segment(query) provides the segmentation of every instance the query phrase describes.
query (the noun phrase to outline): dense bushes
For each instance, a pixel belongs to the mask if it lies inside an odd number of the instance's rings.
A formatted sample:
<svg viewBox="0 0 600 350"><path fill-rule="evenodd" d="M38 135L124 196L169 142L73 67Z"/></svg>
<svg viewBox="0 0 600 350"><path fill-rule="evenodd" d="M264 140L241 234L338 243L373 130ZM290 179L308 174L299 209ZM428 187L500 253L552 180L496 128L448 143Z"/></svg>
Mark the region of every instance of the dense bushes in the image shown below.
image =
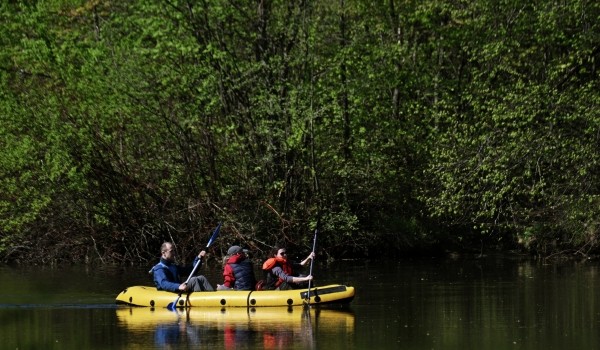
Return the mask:
<svg viewBox="0 0 600 350"><path fill-rule="evenodd" d="M166 1L49 0L0 4L0 115L0 255L4 261L73 261L132 262L151 259L162 240L173 240L184 250L203 245L217 221L226 221L216 250L238 242L262 254L277 242L310 249L313 228L320 228L319 247L331 257L472 249L521 249L545 255L563 251L590 254L597 250L598 184L599 105L598 80L600 5L585 1L558 2L548 0L527 4L516 1L384 1L377 3L362 1L316 2L262 1L258 3Z"/></svg>

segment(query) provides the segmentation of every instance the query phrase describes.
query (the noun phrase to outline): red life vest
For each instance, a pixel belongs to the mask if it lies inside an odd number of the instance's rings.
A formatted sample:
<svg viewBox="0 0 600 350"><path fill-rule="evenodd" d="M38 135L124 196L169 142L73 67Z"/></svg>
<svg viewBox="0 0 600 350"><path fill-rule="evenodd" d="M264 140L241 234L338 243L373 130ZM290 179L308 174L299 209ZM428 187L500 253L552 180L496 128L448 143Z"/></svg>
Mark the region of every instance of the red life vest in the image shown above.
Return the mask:
<svg viewBox="0 0 600 350"><path fill-rule="evenodd" d="M290 276L293 274L293 270L291 264L289 264L287 260L279 257L274 257L266 260L263 264L262 269L266 272L270 272L273 268L277 266L281 267L284 273ZM275 284L275 288L279 287L279 286L285 281L279 277Z"/></svg>

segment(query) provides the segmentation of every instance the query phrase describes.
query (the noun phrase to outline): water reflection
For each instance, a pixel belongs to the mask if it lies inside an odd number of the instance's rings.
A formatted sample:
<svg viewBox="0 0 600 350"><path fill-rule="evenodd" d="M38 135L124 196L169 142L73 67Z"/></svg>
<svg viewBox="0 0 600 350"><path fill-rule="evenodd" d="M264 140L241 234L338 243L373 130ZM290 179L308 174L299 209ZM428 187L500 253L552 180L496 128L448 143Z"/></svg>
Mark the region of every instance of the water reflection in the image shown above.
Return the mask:
<svg viewBox="0 0 600 350"><path fill-rule="evenodd" d="M185 310L171 311L167 309L137 308L123 307L116 310L118 324L131 333L143 334L153 332L154 346L162 348L187 346L210 345L231 349L252 346L256 346L267 349L315 348L316 333L326 333L330 336L343 335L352 337L354 332L354 314L348 310L312 309L298 308L259 308L255 309L237 308L192 308Z"/></svg>
<svg viewBox="0 0 600 350"><path fill-rule="evenodd" d="M115 305L115 295L126 286L147 283L147 267L132 269L82 269L78 267L40 268L0 268L0 288L0 349L177 349L200 348L279 349L308 349L313 348L333 350L374 349L478 349L482 350L513 349L600 349L600 298L598 294L600 265L597 261L548 263L528 260L491 258L444 261L433 259L381 264L343 262L330 266L319 282L323 285L339 282L357 287L357 293L348 310L311 310L307 315L302 308L215 309L197 308L175 313L166 309L132 308ZM222 272L221 266L208 273L214 281ZM70 276L66 286L61 276Z"/></svg>

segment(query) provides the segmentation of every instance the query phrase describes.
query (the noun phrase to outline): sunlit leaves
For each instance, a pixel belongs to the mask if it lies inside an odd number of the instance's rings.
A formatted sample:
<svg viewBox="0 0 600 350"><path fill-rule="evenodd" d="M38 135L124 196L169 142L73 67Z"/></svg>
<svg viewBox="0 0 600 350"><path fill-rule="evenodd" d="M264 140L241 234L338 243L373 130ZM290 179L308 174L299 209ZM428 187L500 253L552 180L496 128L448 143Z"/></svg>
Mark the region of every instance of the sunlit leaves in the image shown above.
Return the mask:
<svg viewBox="0 0 600 350"><path fill-rule="evenodd" d="M557 33L573 30L581 10L548 7L536 8L508 2L499 13L481 13L473 28L477 28L477 36L473 35L476 50L471 50L472 78L464 95L468 109L459 110L441 119L447 121L444 134L437 134L433 157L428 174L435 174L438 196L430 196L426 199L435 214L463 225L470 223L499 232L526 232L528 245L537 236L537 247L543 247L549 237L559 238L564 232L574 236L570 243L588 240L589 231L577 229L571 224L575 210L578 222L590 222L599 209L593 204L583 211L581 204L565 195L578 193L579 198L585 198L597 191L596 182L588 175L597 169L598 155L596 151L597 134L587 131L597 127L598 119L588 112L574 112L585 105L597 105L596 98L588 94L588 78L583 74L578 87L558 88L566 75L564 62L572 61L568 46L575 47L587 34L583 33L571 39Z"/></svg>
<svg viewBox="0 0 600 350"><path fill-rule="evenodd" d="M599 4L585 1L398 1L368 2L355 0L315 2L265 1L256 3L235 1L64 1L5 2L0 5L0 97L2 148L0 152L2 233L47 237L44 232L58 232L60 237L77 236L80 243L92 236L115 259L139 259L151 255L145 245L168 238L193 241L204 223L224 216L247 242L273 242L284 236L288 243L310 244L302 233L320 223L332 252L351 254L369 246L392 250L433 242L442 237L464 243L483 232L503 243L513 240L535 250L552 238L567 237L574 245L594 240L598 211L598 116L597 41ZM444 230L450 227L460 233L453 237Z"/></svg>

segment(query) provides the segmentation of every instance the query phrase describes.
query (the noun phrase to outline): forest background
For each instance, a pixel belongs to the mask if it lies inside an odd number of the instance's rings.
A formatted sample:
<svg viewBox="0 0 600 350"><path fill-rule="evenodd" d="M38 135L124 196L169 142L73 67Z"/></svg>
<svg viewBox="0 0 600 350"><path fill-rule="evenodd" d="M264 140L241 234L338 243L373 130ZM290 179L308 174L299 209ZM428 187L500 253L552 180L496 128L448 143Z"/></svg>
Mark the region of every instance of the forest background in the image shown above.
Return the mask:
<svg viewBox="0 0 600 350"><path fill-rule="evenodd" d="M133 263L156 259L161 242L172 239L184 257L198 253L219 221L225 223L215 249L222 254L230 244L240 244L263 256L275 244L285 244L297 251L309 251L317 228L319 254L329 259L497 251L516 251L546 257L558 255L589 257L598 252L600 227L600 79L600 2L587 0L338 0L327 1L241 0L9 0L0 4L0 261L18 263L96 262Z"/></svg>

